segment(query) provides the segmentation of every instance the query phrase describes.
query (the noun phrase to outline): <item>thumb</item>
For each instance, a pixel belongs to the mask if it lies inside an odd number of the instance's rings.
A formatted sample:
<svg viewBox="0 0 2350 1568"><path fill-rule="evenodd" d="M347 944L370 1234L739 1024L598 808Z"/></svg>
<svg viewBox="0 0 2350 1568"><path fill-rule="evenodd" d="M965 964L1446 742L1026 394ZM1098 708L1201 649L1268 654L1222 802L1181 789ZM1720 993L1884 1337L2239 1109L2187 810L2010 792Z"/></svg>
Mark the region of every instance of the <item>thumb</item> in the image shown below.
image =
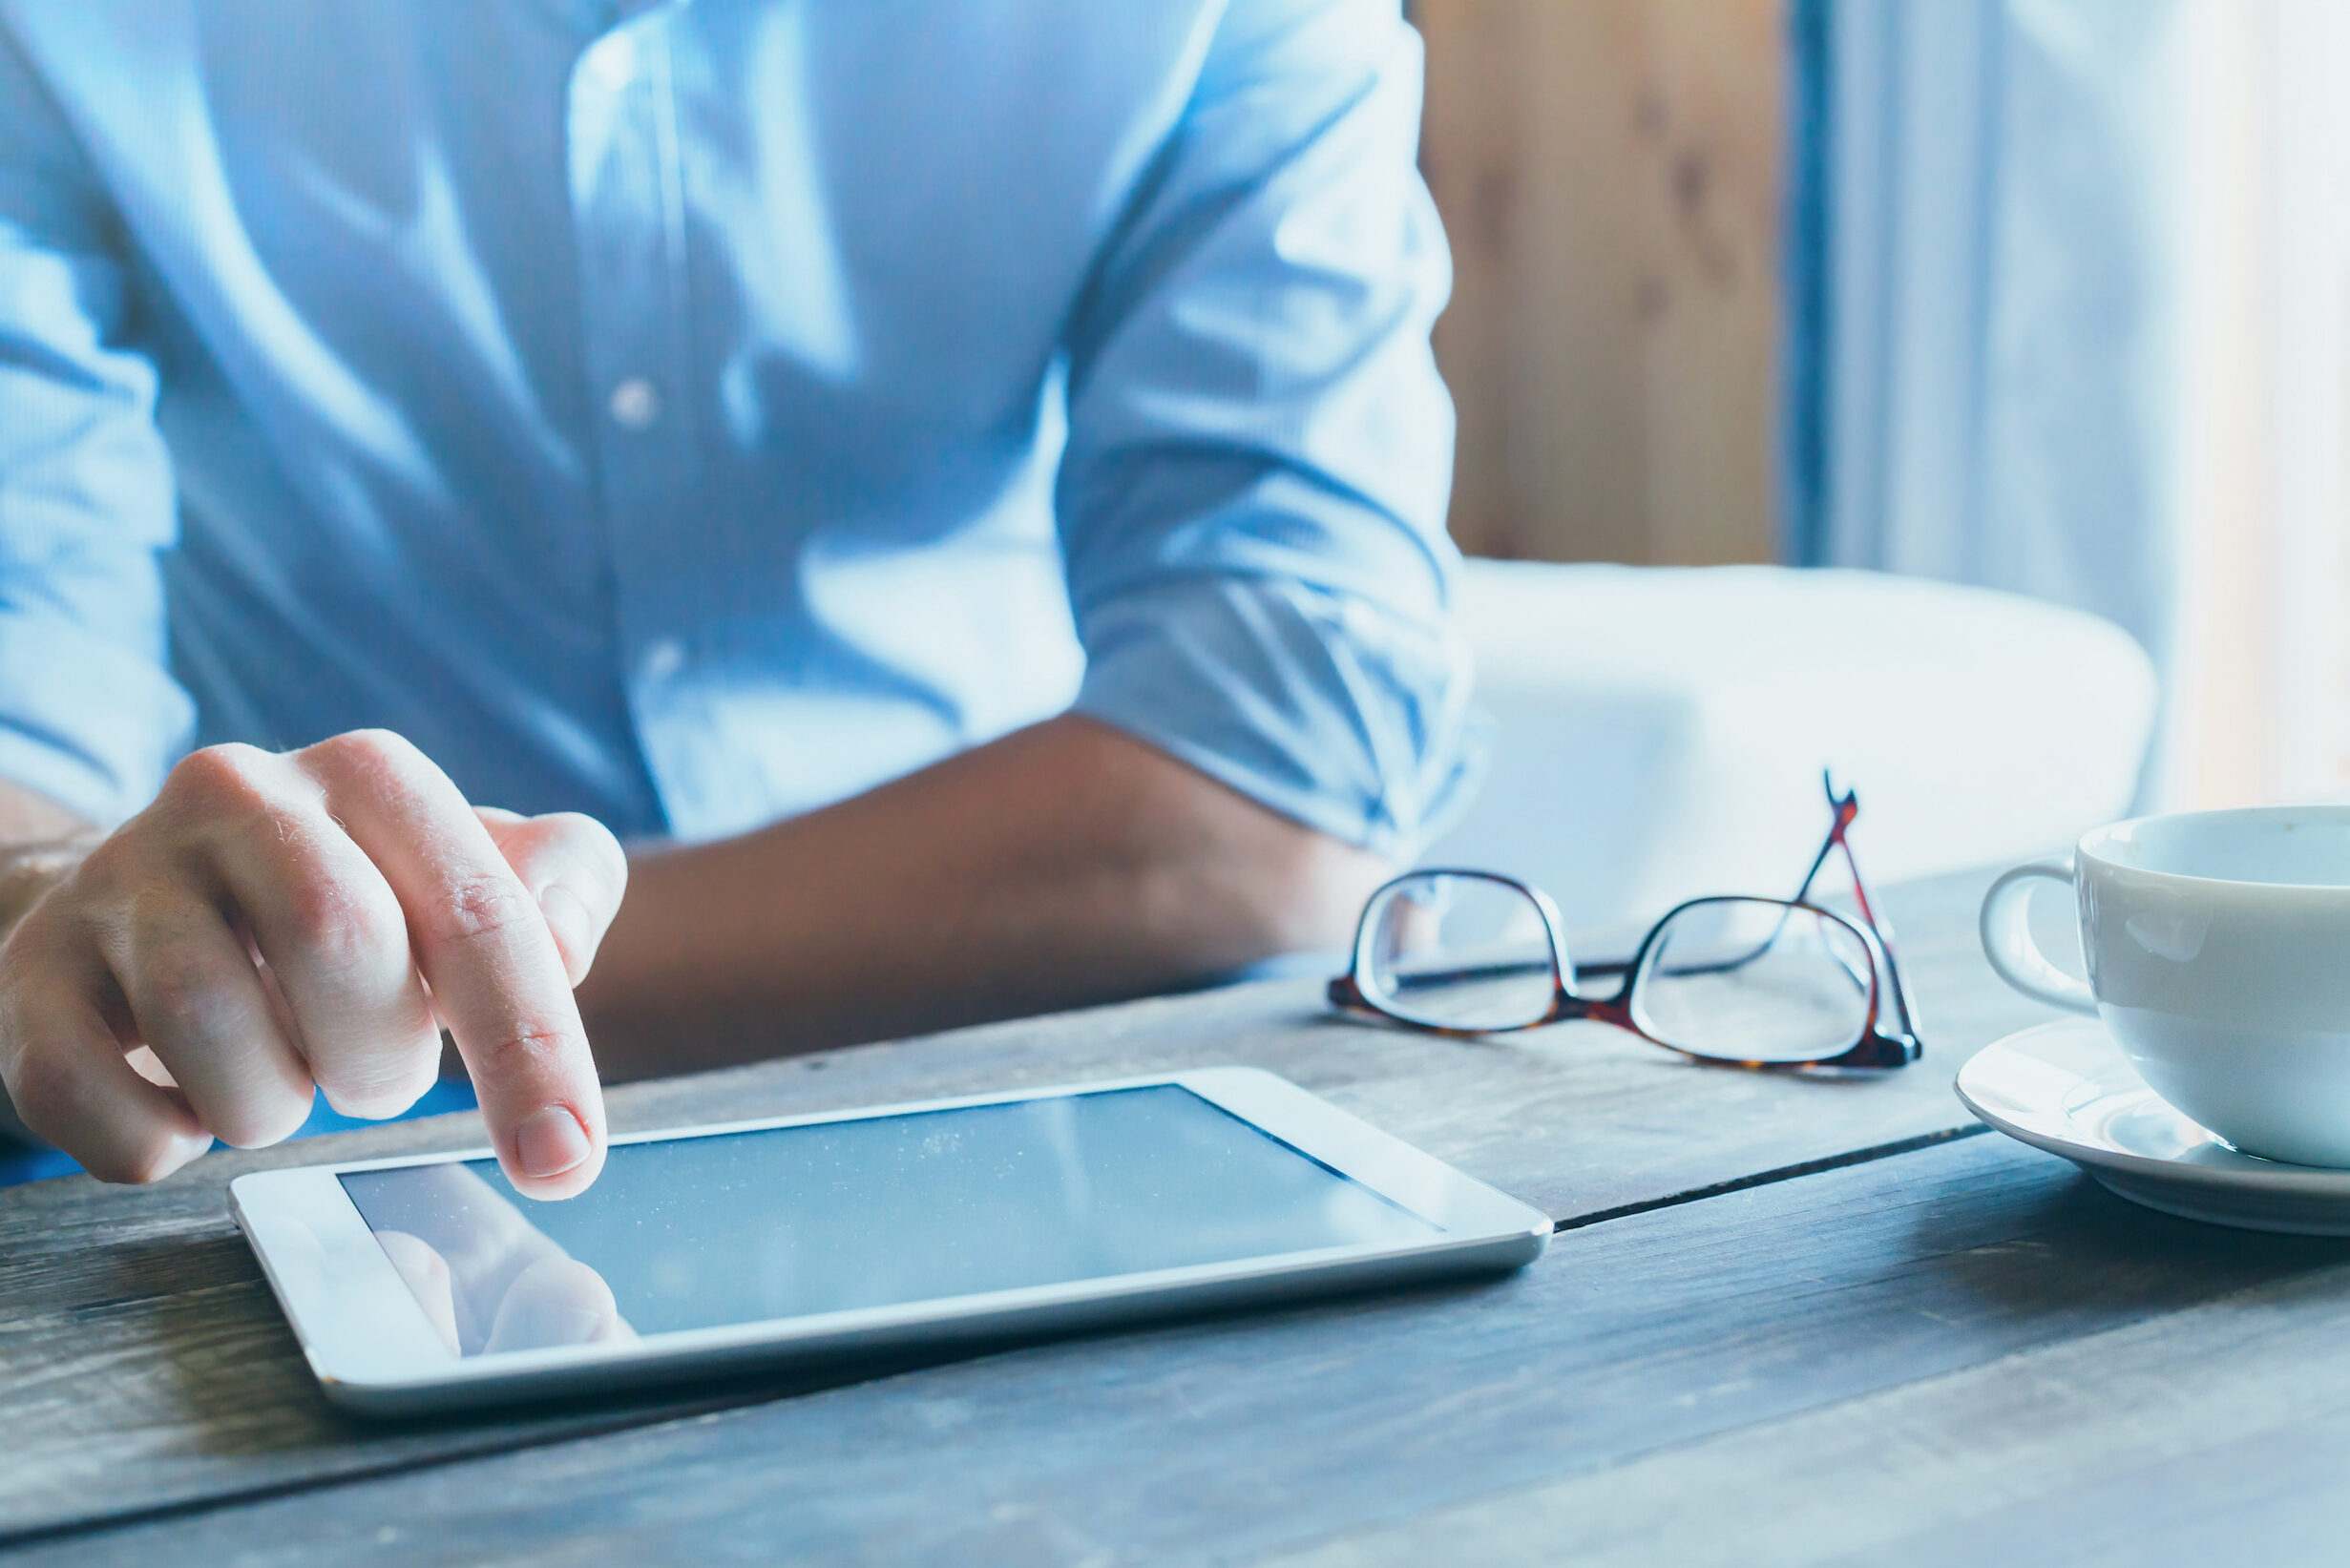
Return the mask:
<svg viewBox="0 0 2350 1568"><path fill-rule="evenodd" d="M584 978L625 892L628 869L625 856L613 833L586 815L565 812L528 817L498 808L476 806L474 810L515 874L536 900L563 960L570 983L576 988Z"/></svg>

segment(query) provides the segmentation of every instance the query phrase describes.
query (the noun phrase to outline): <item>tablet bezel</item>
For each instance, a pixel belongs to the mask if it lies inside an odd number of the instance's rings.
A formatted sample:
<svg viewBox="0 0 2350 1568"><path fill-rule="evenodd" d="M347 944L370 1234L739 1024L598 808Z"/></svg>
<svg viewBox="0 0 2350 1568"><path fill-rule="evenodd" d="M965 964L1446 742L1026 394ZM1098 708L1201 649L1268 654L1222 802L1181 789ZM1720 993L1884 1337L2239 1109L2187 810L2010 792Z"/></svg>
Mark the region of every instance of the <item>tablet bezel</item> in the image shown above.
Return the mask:
<svg viewBox="0 0 2350 1568"><path fill-rule="evenodd" d="M927 1344L1071 1330L1126 1319L1457 1273L1521 1266L1541 1254L1553 1228L1550 1219L1262 1069L1227 1067L613 1137L616 1145L892 1117L1165 1085L1178 1085L1443 1229L1431 1239L1332 1247L889 1306L661 1333L637 1342L457 1356L443 1343L339 1181L346 1173L493 1158L487 1149L247 1173L230 1182L231 1205L327 1397L349 1409L393 1415L519 1398L550 1397L716 1372L738 1365L910 1349Z"/></svg>

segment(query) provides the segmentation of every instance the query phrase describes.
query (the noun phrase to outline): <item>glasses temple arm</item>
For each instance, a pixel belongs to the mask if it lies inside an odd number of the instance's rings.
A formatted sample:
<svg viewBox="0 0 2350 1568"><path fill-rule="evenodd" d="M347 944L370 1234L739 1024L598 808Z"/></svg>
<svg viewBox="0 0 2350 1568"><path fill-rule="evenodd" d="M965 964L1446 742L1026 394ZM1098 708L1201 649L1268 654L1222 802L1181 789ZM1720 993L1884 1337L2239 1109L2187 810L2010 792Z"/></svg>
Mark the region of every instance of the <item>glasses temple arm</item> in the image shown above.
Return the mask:
<svg viewBox="0 0 2350 1568"><path fill-rule="evenodd" d="M1852 881L1857 907L1876 937L1885 956L1889 988L1902 1032L1914 1037L1917 1033L1917 1018L1899 970L1895 934L1889 922L1878 914L1874 901L1870 896L1849 842L1843 835L1843 825L1841 821L1833 834L1831 842L1842 850Z"/></svg>
<svg viewBox="0 0 2350 1568"><path fill-rule="evenodd" d="M1797 903L1805 902L1814 884L1833 850L1842 842L1843 826L1840 817L1820 846L1814 859L1810 864L1791 901Z"/></svg>
<svg viewBox="0 0 2350 1568"><path fill-rule="evenodd" d="M1856 906L1884 951L1890 993L1903 1033L1915 1039L1917 1032L1916 1015L1899 972L1895 934L1888 920L1880 916L1861 873L1848 837L1849 829L1859 814L1857 791L1836 792L1832 775L1823 773L1823 783L1832 810L1832 825L1805 876L1797 900L1803 899L1833 850L1841 849L1851 879Z"/></svg>

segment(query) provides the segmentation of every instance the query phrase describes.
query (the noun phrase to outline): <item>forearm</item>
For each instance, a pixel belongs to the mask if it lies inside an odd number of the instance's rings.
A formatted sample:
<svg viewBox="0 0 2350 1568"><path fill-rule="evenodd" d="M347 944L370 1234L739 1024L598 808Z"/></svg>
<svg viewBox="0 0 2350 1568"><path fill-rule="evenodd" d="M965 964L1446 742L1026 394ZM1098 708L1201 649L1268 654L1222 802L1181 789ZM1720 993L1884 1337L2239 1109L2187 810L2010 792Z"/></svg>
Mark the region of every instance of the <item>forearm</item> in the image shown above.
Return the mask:
<svg viewBox="0 0 2350 1568"><path fill-rule="evenodd" d="M600 1068L608 1079L644 1077L1137 994L1298 948L1343 946L1362 899L1389 869L1379 859L1274 814L1148 745L1084 719L1063 718L1030 728L843 804L722 844L647 853L633 861L628 895L579 996Z"/></svg>

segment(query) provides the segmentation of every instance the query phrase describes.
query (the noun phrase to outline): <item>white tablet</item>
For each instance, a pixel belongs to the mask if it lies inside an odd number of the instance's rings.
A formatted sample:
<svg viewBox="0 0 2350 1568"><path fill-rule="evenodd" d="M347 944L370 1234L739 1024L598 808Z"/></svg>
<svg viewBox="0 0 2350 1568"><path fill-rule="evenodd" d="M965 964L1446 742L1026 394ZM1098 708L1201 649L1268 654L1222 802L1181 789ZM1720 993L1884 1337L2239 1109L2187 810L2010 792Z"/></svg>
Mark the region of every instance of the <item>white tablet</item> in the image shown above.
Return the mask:
<svg viewBox="0 0 2350 1568"><path fill-rule="evenodd" d="M340 1405L382 1414L589 1391L778 1363L835 1359L1088 1328L1123 1320L1521 1266L1542 1254L1550 1220L1265 1071L1222 1067L1145 1078L615 1138L603 1172L584 1195L547 1203L520 1196L487 1151L251 1173L231 1182L232 1207L326 1393Z"/></svg>

